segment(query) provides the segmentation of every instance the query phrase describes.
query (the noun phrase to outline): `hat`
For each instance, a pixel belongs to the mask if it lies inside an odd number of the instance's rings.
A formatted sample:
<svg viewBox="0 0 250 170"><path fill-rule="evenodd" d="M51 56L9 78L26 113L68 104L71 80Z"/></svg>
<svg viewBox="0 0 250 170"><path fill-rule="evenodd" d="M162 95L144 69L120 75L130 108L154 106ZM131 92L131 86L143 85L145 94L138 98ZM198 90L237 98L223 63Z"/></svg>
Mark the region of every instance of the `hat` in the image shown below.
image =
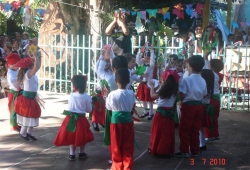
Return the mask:
<svg viewBox="0 0 250 170"><path fill-rule="evenodd" d="M27 32L23 32L23 35L28 35L29 37L29 33Z"/></svg>
<svg viewBox="0 0 250 170"><path fill-rule="evenodd" d="M21 60L21 58L18 54L14 53L12 53L6 57L7 63L8 65L12 65L17 63L17 62Z"/></svg>
<svg viewBox="0 0 250 170"><path fill-rule="evenodd" d="M33 62L34 61L33 58L27 57L29 58L26 58L22 59L15 64L15 67L18 67L27 69Z"/></svg>
<svg viewBox="0 0 250 170"><path fill-rule="evenodd" d="M174 77L174 78L176 82L178 82L180 78L180 77L177 73L176 71L172 70L165 70L162 74L162 76L161 76L164 82L165 81L166 81L170 74L171 75Z"/></svg>

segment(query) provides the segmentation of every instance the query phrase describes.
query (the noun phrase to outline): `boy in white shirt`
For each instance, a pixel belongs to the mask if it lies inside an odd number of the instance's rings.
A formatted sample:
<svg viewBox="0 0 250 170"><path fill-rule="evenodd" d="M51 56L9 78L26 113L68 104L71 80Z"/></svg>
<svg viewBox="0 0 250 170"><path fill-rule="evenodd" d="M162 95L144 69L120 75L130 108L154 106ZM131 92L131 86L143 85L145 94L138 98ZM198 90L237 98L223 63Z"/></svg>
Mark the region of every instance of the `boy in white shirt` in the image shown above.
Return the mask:
<svg viewBox="0 0 250 170"><path fill-rule="evenodd" d="M111 92L108 96L106 100L106 107L108 110L112 110L112 113L110 125L105 125L110 127L110 131L112 162L112 169L132 169L133 164L134 142L134 128L131 113L135 100L135 96L133 91L125 89L130 80L129 70L125 68L121 68L116 71L115 76L115 80L117 84L118 88L117 90Z"/></svg>
<svg viewBox="0 0 250 170"><path fill-rule="evenodd" d="M204 59L199 55L194 55L188 59L189 67L188 69L190 76L183 79L179 87L180 97L182 103L181 106L181 114L179 128L179 132L180 142L179 151L175 153L175 157L190 157L189 150L189 146L192 156L198 156L199 150L199 131L201 127L202 121L202 116L203 108L201 100L207 95L207 91L206 84L205 80L201 76L201 72L204 65Z"/></svg>

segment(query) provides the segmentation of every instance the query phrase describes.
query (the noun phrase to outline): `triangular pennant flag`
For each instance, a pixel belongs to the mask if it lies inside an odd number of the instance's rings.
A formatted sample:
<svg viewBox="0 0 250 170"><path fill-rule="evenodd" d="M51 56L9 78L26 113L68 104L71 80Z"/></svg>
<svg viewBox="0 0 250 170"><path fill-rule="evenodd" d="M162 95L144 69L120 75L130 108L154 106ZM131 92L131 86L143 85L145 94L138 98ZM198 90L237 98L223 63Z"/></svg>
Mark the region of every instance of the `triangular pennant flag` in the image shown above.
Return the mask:
<svg viewBox="0 0 250 170"><path fill-rule="evenodd" d="M243 28L245 25L245 23L244 22L240 22L241 27Z"/></svg>
<svg viewBox="0 0 250 170"><path fill-rule="evenodd" d="M142 19L145 19L146 21L146 11L144 10L145 11L140 11L141 15L142 15Z"/></svg>
<svg viewBox="0 0 250 170"><path fill-rule="evenodd" d="M190 10L191 9L187 9L185 10L188 15L191 16L192 16L193 9L192 11L192 9Z"/></svg>
<svg viewBox="0 0 250 170"><path fill-rule="evenodd" d="M170 19L170 12L167 12L164 16L164 20L167 19L171 20Z"/></svg>
<svg viewBox="0 0 250 170"><path fill-rule="evenodd" d="M191 18L195 17L196 19L198 16L198 15L196 11L193 11L191 17Z"/></svg>
<svg viewBox="0 0 250 170"><path fill-rule="evenodd" d="M204 7L204 5L200 3L199 2L196 6L195 11L199 14L201 14Z"/></svg>
<svg viewBox="0 0 250 170"><path fill-rule="evenodd" d="M186 7L188 10L192 10L192 8L193 4L187 4Z"/></svg>
<svg viewBox="0 0 250 170"><path fill-rule="evenodd" d="M249 26L250 26L250 22L246 22L246 25Z"/></svg>
<svg viewBox="0 0 250 170"><path fill-rule="evenodd" d="M175 9L174 10L173 8L172 13L178 16L180 11L181 10Z"/></svg>
<svg viewBox="0 0 250 170"><path fill-rule="evenodd" d="M156 17L156 14L158 10L156 9L147 9L146 11L148 12L150 16L155 17Z"/></svg>
<svg viewBox="0 0 250 170"><path fill-rule="evenodd" d="M165 7L163 8L162 9L164 14L166 14L168 12L169 8L170 7Z"/></svg>
<svg viewBox="0 0 250 170"><path fill-rule="evenodd" d="M11 5L7 2L4 6L5 11L8 12L10 11L11 7Z"/></svg>
<svg viewBox="0 0 250 170"><path fill-rule="evenodd" d="M164 14L164 13L162 9L160 8L158 11L158 13L162 14L163 16Z"/></svg>
<svg viewBox="0 0 250 170"><path fill-rule="evenodd" d="M233 22L233 24L232 22L233 28L239 28L238 23L237 22Z"/></svg>
<svg viewBox="0 0 250 170"><path fill-rule="evenodd" d="M132 16L136 15L136 12L135 11L131 11Z"/></svg>
<svg viewBox="0 0 250 170"><path fill-rule="evenodd" d="M138 16L143 19L143 17L141 13L139 12L137 12L137 16Z"/></svg>
<svg viewBox="0 0 250 170"><path fill-rule="evenodd" d="M184 19L184 12L180 11L178 16L179 20L180 18Z"/></svg>

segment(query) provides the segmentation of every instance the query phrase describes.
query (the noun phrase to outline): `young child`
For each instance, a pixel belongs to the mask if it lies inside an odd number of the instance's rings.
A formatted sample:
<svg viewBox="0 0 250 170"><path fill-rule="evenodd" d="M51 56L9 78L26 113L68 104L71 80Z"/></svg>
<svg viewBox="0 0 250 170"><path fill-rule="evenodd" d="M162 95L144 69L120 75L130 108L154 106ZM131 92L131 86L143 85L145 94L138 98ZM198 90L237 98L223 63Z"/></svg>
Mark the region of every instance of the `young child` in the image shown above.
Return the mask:
<svg viewBox="0 0 250 170"><path fill-rule="evenodd" d="M112 114L110 126L111 146L112 161L112 165L111 169L127 169L131 170L133 165L134 141L134 127L132 118L131 113L133 106L135 102L135 97L133 91L125 89L130 80L129 73L128 69L124 68L121 68L116 71L115 75L116 81L118 88L117 90L111 92L108 96L106 100L106 107L108 110L112 110ZM105 125L108 126L110 125Z"/></svg>
<svg viewBox="0 0 250 170"><path fill-rule="evenodd" d="M205 138L204 129L205 127L210 128L214 127L213 126L213 122L212 118L214 115L214 109L212 105L210 104L210 100L213 95L214 91L214 73L209 69L203 69L201 73L202 78L206 81L207 90L207 94L202 100L203 108L202 121L202 125L201 129L199 133L200 145L200 151L205 151L206 149Z"/></svg>
<svg viewBox="0 0 250 170"><path fill-rule="evenodd" d="M175 153L175 157L190 157L189 150L189 145L192 156L198 156L199 150L199 131L201 127L202 119L202 115L203 109L201 100L207 95L206 83L204 79L202 78L200 74L204 65L204 59L199 55L194 55L188 59L189 67L188 69L190 76L183 79L179 87L180 96L181 102L181 114L179 128L179 134L180 142L179 151Z"/></svg>
<svg viewBox="0 0 250 170"><path fill-rule="evenodd" d="M210 67L214 74L214 92L212 97L211 98L210 102L213 106L215 111L214 120L214 127L212 132L209 128L204 128L206 140L207 141L219 140L218 122L219 115L220 109L220 86L224 76L223 74L219 73L222 69L223 71L224 66L223 62L219 59L214 59L210 60Z"/></svg>
<svg viewBox="0 0 250 170"><path fill-rule="evenodd" d="M177 59L175 62L175 70L179 76L181 79L184 73L183 72L183 59Z"/></svg>
<svg viewBox="0 0 250 170"><path fill-rule="evenodd" d="M138 66L145 65L146 67L144 74L147 74L147 76L143 78L142 82L139 85L137 90L137 94L136 94L139 100L142 101L144 109L144 113L141 116L141 118L148 116L148 120L152 120L153 116L153 101L156 99L151 98L150 93L150 89L147 85L147 82L152 80L153 73L155 65L155 56L153 48L151 47L150 51L145 50L144 53L140 53L139 51L136 57L136 64L137 62ZM148 104L149 106L150 109L148 109Z"/></svg>
<svg viewBox="0 0 250 170"><path fill-rule="evenodd" d="M140 82L142 80L143 76L139 76L136 74L136 70L134 70L134 69L136 65L136 56L132 54L126 53L125 56L127 60L128 64L128 68L130 75L130 81L127 86L127 89L133 90L134 92L134 88L132 84L135 82Z"/></svg>
<svg viewBox="0 0 250 170"><path fill-rule="evenodd" d="M154 88L154 84L152 81L150 82L151 92L151 97L154 98L158 98L158 106L154 118L151 130L150 145L149 152L153 155L166 156L170 156L174 154L175 145L175 141L174 118L173 105L178 89L178 85L179 77L177 73L175 71L171 70L167 70L162 73L162 81L164 81L163 85L161 86L159 91L155 94Z"/></svg>
<svg viewBox="0 0 250 170"><path fill-rule="evenodd" d="M41 109L36 99L38 88L38 78L36 75L37 71L40 69L41 63L41 56L40 52L38 53L33 53L33 58L25 58L21 60L14 65L14 67L19 67L20 69L19 68L17 79L20 84L23 84L23 90L22 95L18 96L15 101L14 106L14 111L16 112L17 116L17 124L22 126L20 131L20 135L24 140L29 141L30 139L34 141L37 140L34 135L33 132L33 127L35 127L39 126L39 118L41 115Z"/></svg>
<svg viewBox="0 0 250 170"><path fill-rule="evenodd" d="M64 110L63 114L67 116L66 117L63 122L53 143L57 146L65 146L69 145L70 148L69 159L71 161L75 160L75 157L76 147L80 147L79 152L79 159L83 159L83 158L87 157L87 155L84 151L86 143L90 142L94 140L94 136L90 130L90 126L88 121L85 116L86 113L89 112L88 113L92 111L91 98L88 94L85 93L87 77L82 75L75 75L71 80L73 87L74 91L70 96L68 107L68 110Z"/></svg>
<svg viewBox="0 0 250 170"><path fill-rule="evenodd" d="M20 82L17 81L18 69L20 68L14 66L17 62L21 60L21 58L18 54L12 53L6 57L8 69L7 74L7 79L9 86L10 92L9 90L8 99L8 106L10 114L10 124L12 128L12 130L20 130L19 126L17 124L16 114L14 111L14 103L20 89Z"/></svg>
<svg viewBox="0 0 250 170"><path fill-rule="evenodd" d="M175 54L171 54L169 57L169 59L167 63L166 64L166 68L165 66L166 70L175 70L175 62L178 58L179 57Z"/></svg>

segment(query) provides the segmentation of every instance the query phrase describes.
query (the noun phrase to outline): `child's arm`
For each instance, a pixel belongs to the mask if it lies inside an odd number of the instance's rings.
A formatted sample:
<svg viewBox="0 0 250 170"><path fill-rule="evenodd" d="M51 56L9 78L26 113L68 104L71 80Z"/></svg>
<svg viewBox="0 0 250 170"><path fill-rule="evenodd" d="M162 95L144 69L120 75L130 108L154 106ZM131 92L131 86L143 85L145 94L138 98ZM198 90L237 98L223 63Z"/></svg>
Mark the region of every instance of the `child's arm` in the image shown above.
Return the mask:
<svg viewBox="0 0 250 170"><path fill-rule="evenodd" d="M155 67L155 59L156 57L154 53L154 52L153 48L151 51L150 49L150 67Z"/></svg>
<svg viewBox="0 0 250 170"><path fill-rule="evenodd" d="M154 82L152 81L149 82L150 88L150 94L151 98L158 98L159 96L156 92L155 94L154 86Z"/></svg>
<svg viewBox="0 0 250 170"><path fill-rule="evenodd" d="M86 102L86 112L89 113L92 111L92 100L90 96L88 96L88 98Z"/></svg>
<svg viewBox="0 0 250 170"><path fill-rule="evenodd" d="M98 75L100 79L106 79L107 77L108 76L113 74L111 74L106 72L105 69L107 62L103 60L105 59L103 57L101 60L100 58L99 64L97 70L97 75Z"/></svg>
<svg viewBox="0 0 250 170"><path fill-rule="evenodd" d="M143 65L144 63L141 59L142 54L139 52L138 52L136 56L136 61L137 65Z"/></svg>

